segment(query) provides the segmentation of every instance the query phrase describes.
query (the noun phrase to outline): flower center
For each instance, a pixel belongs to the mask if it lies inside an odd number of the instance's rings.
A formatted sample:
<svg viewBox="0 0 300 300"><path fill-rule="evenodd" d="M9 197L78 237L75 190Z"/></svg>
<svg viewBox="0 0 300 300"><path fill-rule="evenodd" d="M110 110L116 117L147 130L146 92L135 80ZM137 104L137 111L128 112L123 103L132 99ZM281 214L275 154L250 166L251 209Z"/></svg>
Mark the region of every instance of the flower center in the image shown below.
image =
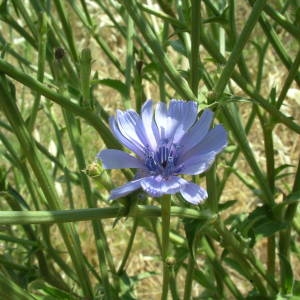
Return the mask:
<svg viewBox="0 0 300 300"><path fill-rule="evenodd" d="M172 175L176 175L180 171L182 167L181 165L177 166L176 164L178 159L178 154L180 146L173 144L169 144L165 142L159 146L157 151L153 151L147 146L145 150L145 165L149 171L151 175L161 175L166 178Z"/></svg>

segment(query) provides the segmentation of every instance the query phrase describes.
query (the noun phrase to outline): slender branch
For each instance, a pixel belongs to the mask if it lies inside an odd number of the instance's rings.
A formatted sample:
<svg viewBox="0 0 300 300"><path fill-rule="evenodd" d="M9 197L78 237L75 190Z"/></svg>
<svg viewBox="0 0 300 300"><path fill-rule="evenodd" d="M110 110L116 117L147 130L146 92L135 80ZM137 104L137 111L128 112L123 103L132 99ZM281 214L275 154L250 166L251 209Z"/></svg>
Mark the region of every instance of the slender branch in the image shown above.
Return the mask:
<svg viewBox="0 0 300 300"><path fill-rule="evenodd" d="M108 128L103 122L103 121L90 111L83 108L75 104L68 98L49 88L37 80L21 71L5 61L4 59L0 58L0 71L6 74L24 85L37 92L56 103L63 107L67 110L81 117L96 129L99 133L103 139L108 148L113 148L120 149L120 146Z"/></svg>
<svg viewBox="0 0 300 300"><path fill-rule="evenodd" d="M138 27L146 41L151 48L153 52L159 63L160 63L171 80L172 84L175 88L177 90L187 99L196 99L195 95L191 90L187 83L184 79L175 68L172 62L168 58L166 54L163 50L161 46L157 37L147 22L145 17L136 9L137 5L136 1L132 0L122 1L122 2L128 12L131 16L137 27Z"/></svg>
<svg viewBox="0 0 300 300"><path fill-rule="evenodd" d="M164 195L161 200L161 206L162 228L162 248L163 270L163 274L162 293L161 298L162 300L166 300L168 296L169 285L170 275L170 266L168 265L167 258L169 254L169 243L170 221L170 217L171 199L170 195Z"/></svg>
<svg viewBox="0 0 300 300"><path fill-rule="evenodd" d="M201 12L200 8L201 2L200 0L192 0L192 17L191 40L191 45L190 68L190 85L191 89L196 96L198 95L199 73L199 56L200 34Z"/></svg>
<svg viewBox="0 0 300 300"><path fill-rule="evenodd" d="M101 219L116 218L125 216L136 217L161 217L161 208L154 206L147 206L139 205L128 214L126 207L87 208L85 209L43 211L0 211L0 225L19 224L48 224L74 222ZM209 219L214 220L216 216L206 211L201 212L196 210L172 206L170 213L172 217L182 217L186 218L207 220ZM6 196L2 192L0 196Z"/></svg>
<svg viewBox="0 0 300 300"><path fill-rule="evenodd" d="M234 69L235 66L239 60L241 56L244 47L249 38L250 35L254 27L257 22L261 12L266 4L266 0L257 0L249 17L235 45L219 79L217 83L214 88L215 98L218 99L222 94Z"/></svg>

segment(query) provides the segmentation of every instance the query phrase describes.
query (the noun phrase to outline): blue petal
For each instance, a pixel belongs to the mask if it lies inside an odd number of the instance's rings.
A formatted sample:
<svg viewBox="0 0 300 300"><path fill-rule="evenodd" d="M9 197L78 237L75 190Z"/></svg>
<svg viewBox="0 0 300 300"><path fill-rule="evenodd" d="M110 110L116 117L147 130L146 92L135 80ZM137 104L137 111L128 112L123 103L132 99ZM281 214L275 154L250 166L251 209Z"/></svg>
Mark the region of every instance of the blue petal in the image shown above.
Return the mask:
<svg viewBox="0 0 300 300"><path fill-rule="evenodd" d="M180 156L180 160L179 163L183 163L193 156L197 156L206 155L212 152L216 154L220 152L226 147L227 143L227 134L225 130L222 125L217 125L207 133L200 143L199 143L191 149L185 153Z"/></svg>
<svg viewBox="0 0 300 300"><path fill-rule="evenodd" d="M136 158L123 151L114 149L105 149L100 152L97 156L102 162L103 165L105 169L113 169L132 168L143 168L144 166L142 162Z"/></svg>
<svg viewBox="0 0 300 300"><path fill-rule="evenodd" d="M160 102L156 105L155 116L155 121L159 131L160 137L161 140L165 140L168 139L167 133L166 130L170 124L168 119L168 115L166 103Z"/></svg>
<svg viewBox="0 0 300 300"><path fill-rule="evenodd" d="M187 131L192 125L195 121L197 116L197 106L196 102L192 101L175 100L171 100L168 110L165 103L158 103L155 113L155 120L160 134L160 138L162 141L166 140L170 142L177 142Z"/></svg>
<svg viewBox="0 0 300 300"><path fill-rule="evenodd" d="M174 136L174 138L173 142L177 143L193 124L195 121L197 117L197 106L196 102L192 101L174 100L173 98L170 102L168 114L169 114L170 119L172 119L174 124L171 132L169 134L170 136Z"/></svg>
<svg viewBox="0 0 300 300"><path fill-rule="evenodd" d="M181 183L182 184L184 180L178 177L174 176L172 176L167 179L165 179L160 176L150 176L152 177L147 177L142 180L141 185L141 186L145 192L147 192L150 196L155 197L159 197L163 195L164 194L174 194L180 191L181 187Z"/></svg>
<svg viewBox="0 0 300 300"><path fill-rule="evenodd" d="M211 152L205 155L201 154L199 155L195 155L191 156L184 161L182 169L180 170L180 174L184 174L193 175L200 174L207 170L212 164L214 162L216 154L218 154L215 152Z"/></svg>
<svg viewBox="0 0 300 300"><path fill-rule="evenodd" d="M183 196L185 200L192 204L196 205L200 203L205 200L208 196L206 190L199 186L191 182L186 182L186 183L182 188L180 191L181 195Z"/></svg>
<svg viewBox="0 0 300 300"><path fill-rule="evenodd" d="M110 195L109 200L115 200L115 199L123 197L140 188L141 186L141 180L143 179L139 179L137 180L131 181L120 187L116 188L112 190Z"/></svg>
<svg viewBox="0 0 300 300"><path fill-rule="evenodd" d="M125 137L122 133L119 128L115 118L113 117L112 117L109 119L110 127L114 135L120 142L122 144L129 149L142 158L144 155L144 153L140 146L135 144L130 138L127 138L127 134Z"/></svg>
<svg viewBox="0 0 300 300"><path fill-rule="evenodd" d="M142 110L141 114L144 131L148 141L149 145L154 152L157 148L158 143L159 139L159 134L158 129L155 122L154 123L153 114L153 101L151 100L147 100L142 107Z"/></svg>
<svg viewBox="0 0 300 300"><path fill-rule="evenodd" d="M140 117L135 111L130 109L131 110L124 111L126 112L117 111L117 116L116 118L120 131L127 139L132 141L135 145L141 149L144 149L145 145L149 144L148 143L145 134L141 118Z"/></svg>
<svg viewBox="0 0 300 300"><path fill-rule="evenodd" d="M179 143L184 147L183 149L183 153L184 153L191 149L196 145L201 142L208 132L209 129L213 118L213 113L210 109L206 109L202 114L199 120L193 125L188 132L184 135Z"/></svg>

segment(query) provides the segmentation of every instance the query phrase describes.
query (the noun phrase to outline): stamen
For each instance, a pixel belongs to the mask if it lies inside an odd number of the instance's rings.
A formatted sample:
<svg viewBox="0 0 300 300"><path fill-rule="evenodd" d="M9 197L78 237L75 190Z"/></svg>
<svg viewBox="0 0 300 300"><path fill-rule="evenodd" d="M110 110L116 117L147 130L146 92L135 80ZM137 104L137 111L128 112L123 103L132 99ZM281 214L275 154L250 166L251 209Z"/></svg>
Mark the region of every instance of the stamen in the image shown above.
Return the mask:
<svg viewBox="0 0 300 300"><path fill-rule="evenodd" d="M182 168L182 166L176 166L176 164L178 157L180 146L175 144L168 144L163 142L161 146L160 145L156 153L151 150L149 146L145 146L145 165L150 173L154 175L160 175L166 178L173 174L177 174Z"/></svg>
<svg viewBox="0 0 300 300"><path fill-rule="evenodd" d="M166 166L169 154L169 149L165 146L163 146L159 148L159 152L158 154L160 163L165 169L165 165Z"/></svg>

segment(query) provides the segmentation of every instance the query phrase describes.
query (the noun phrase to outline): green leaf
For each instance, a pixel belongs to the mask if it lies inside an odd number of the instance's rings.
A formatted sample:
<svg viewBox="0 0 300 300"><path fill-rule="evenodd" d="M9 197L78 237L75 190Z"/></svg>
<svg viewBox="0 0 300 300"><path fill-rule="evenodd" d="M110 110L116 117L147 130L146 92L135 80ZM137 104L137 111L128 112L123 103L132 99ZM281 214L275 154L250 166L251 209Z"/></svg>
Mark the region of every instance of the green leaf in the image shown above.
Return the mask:
<svg viewBox="0 0 300 300"><path fill-rule="evenodd" d="M38 291L40 295L41 294L44 295L40 298L46 300L55 299L66 300L70 300L75 298L75 295L73 295L65 291L59 289L47 283L41 279L38 279L30 283L29 288L32 291Z"/></svg>
<svg viewBox="0 0 300 300"><path fill-rule="evenodd" d="M199 283L202 287L204 287L209 290L214 290L216 288L214 284L213 285L213 281L208 278L207 273L208 272L205 272L205 273L200 270L195 268L194 271L194 280ZM204 270L206 271L208 270Z"/></svg>
<svg viewBox="0 0 300 300"><path fill-rule="evenodd" d="M248 245L248 247L253 247L255 243L256 239L255 235L253 231L253 225L261 218L259 217L253 220L248 218L250 217L245 214L239 214L235 215L231 215L226 221L227 224L231 224L231 230L234 234L237 239Z"/></svg>
<svg viewBox="0 0 300 300"><path fill-rule="evenodd" d="M253 228L255 234L257 238L262 237L269 237L276 233L277 232L287 228L288 227L288 223L286 222L281 222L273 220L264 219L259 225Z"/></svg>
<svg viewBox="0 0 300 300"><path fill-rule="evenodd" d="M237 273L245 277L246 279L247 277L247 272L245 272L245 271L235 260L228 257L224 257L223 259L226 264L231 268L236 271L237 271Z"/></svg>
<svg viewBox="0 0 300 300"><path fill-rule="evenodd" d="M220 24L222 27L222 25L224 26L228 24L228 20L226 19L224 15L218 15L220 16L211 17L203 20L203 24L216 23Z"/></svg>
<svg viewBox="0 0 300 300"><path fill-rule="evenodd" d="M277 204L272 208L273 214L275 216L281 216L282 214L283 208L284 210L286 206L291 204L296 203L300 201L300 191L298 191L293 193L292 193L285 198L281 203Z"/></svg>
<svg viewBox="0 0 300 300"><path fill-rule="evenodd" d="M136 298L134 294L134 280L130 277L128 276L126 272L124 272L121 276L120 284L120 288L119 297L120 297L125 300L135 300Z"/></svg>
<svg viewBox="0 0 300 300"><path fill-rule="evenodd" d="M238 200L229 200L223 203L220 203L218 206L218 211L220 211L225 210L229 208L238 202L236 201Z"/></svg>
<svg viewBox="0 0 300 300"><path fill-rule="evenodd" d="M144 76L147 72L148 73L152 75L158 72L159 71L159 67L158 64L157 64L153 62L145 64L142 70L143 70L143 74Z"/></svg>
<svg viewBox="0 0 300 300"><path fill-rule="evenodd" d="M137 299L134 292L134 288L138 281L145 279L154 275L158 274L154 272L143 272L136 276L130 276L125 272L123 272L120 277L120 290L119 295L120 299L129 300L133 300Z"/></svg>
<svg viewBox="0 0 300 300"><path fill-rule="evenodd" d="M278 178L278 177L282 171L286 169L287 168L292 168L296 167L290 164L284 164L282 165L281 165L275 169L275 175L277 180Z"/></svg>
<svg viewBox="0 0 300 300"><path fill-rule="evenodd" d="M14 187L9 186L7 192L1 192L1 196L4 196L6 200L7 200L11 207L13 207L14 210L19 210L17 209L21 208L25 210L29 210L30 208L23 197L22 196L18 191L13 188Z"/></svg>
<svg viewBox="0 0 300 300"><path fill-rule="evenodd" d="M282 222L275 219L274 216L272 209L267 205L263 205L265 206L258 207L250 214L246 221L246 222L250 222L247 224L251 224L251 228L255 234L256 238L263 237L267 237L271 236L277 232L286 228L287 228L288 224L287 222Z"/></svg>
<svg viewBox="0 0 300 300"><path fill-rule="evenodd" d="M184 228L190 253L195 260L196 243L201 232L205 231L206 227L210 224L210 220L195 220L185 219L183 220L184 224Z"/></svg>
<svg viewBox="0 0 300 300"><path fill-rule="evenodd" d="M25 290L19 286L7 276L7 274L4 276L5 275L0 272L0 298L3 299L7 299L26 300L35 300L36 298L31 295Z"/></svg>

